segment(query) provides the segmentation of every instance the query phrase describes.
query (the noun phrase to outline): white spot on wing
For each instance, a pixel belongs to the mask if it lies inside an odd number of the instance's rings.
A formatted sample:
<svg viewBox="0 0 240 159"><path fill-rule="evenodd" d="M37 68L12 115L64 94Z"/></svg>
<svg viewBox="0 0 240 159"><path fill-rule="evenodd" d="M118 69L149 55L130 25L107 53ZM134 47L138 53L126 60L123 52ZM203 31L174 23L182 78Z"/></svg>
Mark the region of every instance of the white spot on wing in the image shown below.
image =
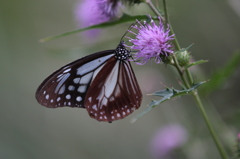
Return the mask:
<svg viewBox="0 0 240 159"><path fill-rule="evenodd" d="M80 78L74 78L73 81L75 84L78 84L80 80Z"/></svg>
<svg viewBox="0 0 240 159"><path fill-rule="evenodd" d="M66 96L66 99L70 99L71 97L70 93L69 95L68 93Z"/></svg>
<svg viewBox="0 0 240 159"><path fill-rule="evenodd" d="M96 104L92 106L92 110L93 108L96 112L98 110Z"/></svg>
<svg viewBox="0 0 240 159"><path fill-rule="evenodd" d="M49 95L48 94L45 96L45 100L46 98L48 100L49 99Z"/></svg>
<svg viewBox="0 0 240 159"><path fill-rule="evenodd" d="M70 71L72 69L70 68L68 69L67 69L62 73L66 73Z"/></svg>
<svg viewBox="0 0 240 159"><path fill-rule="evenodd" d="M61 98L62 97L58 97L57 100L57 102L59 102Z"/></svg>
<svg viewBox="0 0 240 159"><path fill-rule="evenodd" d="M89 97L88 99L91 104L92 98L93 97Z"/></svg>
<svg viewBox="0 0 240 159"><path fill-rule="evenodd" d="M83 97L79 96L75 99L79 102L83 99L81 98Z"/></svg>
<svg viewBox="0 0 240 159"><path fill-rule="evenodd" d="M105 106L103 105L107 106L107 103L108 101L106 97L105 96L102 100L102 102L101 106ZM101 108L100 107L100 109L101 109Z"/></svg>
<svg viewBox="0 0 240 159"><path fill-rule="evenodd" d="M82 85L80 86L79 86L77 91L81 93L85 93L87 86L86 85Z"/></svg>
<svg viewBox="0 0 240 159"><path fill-rule="evenodd" d="M80 81L79 83L82 84L86 84L90 83L91 78L93 74L93 72L92 72L90 73L89 73L83 76Z"/></svg>
<svg viewBox="0 0 240 159"><path fill-rule="evenodd" d="M109 100L109 101L113 101L114 99L113 95Z"/></svg>
<svg viewBox="0 0 240 159"><path fill-rule="evenodd" d="M59 78L63 76L63 74L60 74L56 77Z"/></svg>
<svg viewBox="0 0 240 159"><path fill-rule="evenodd" d="M73 91L75 88L73 85L69 85L68 89L69 91Z"/></svg>

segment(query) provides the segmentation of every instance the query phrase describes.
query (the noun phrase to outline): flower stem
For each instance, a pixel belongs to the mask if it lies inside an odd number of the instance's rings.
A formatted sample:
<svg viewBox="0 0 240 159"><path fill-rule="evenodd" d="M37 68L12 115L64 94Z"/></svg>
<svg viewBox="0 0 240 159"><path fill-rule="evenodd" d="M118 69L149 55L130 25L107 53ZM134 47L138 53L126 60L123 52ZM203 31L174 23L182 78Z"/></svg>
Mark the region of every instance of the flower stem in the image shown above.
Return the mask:
<svg viewBox="0 0 240 159"><path fill-rule="evenodd" d="M181 69L180 64L179 66L178 61L175 55L173 53L173 59L175 66L177 69L183 82L184 82L184 84L189 90L190 86L185 78L185 77L182 70ZM170 34L173 35L175 34L174 31L171 26L170 20L168 15L168 11L167 7L166 2L167 1L163 0L164 12L165 14L166 24L169 24L170 30ZM181 48L179 44L176 36L175 36L173 41L177 50L180 51L181 49Z"/></svg>
<svg viewBox="0 0 240 159"><path fill-rule="evenodd" d="M223 159L228 159L228 157L216 134L214 130L206 112L204 108L201 100L198 94L197 90L196 89L193 93L194 98L201 113L204 119L212 137L219 152L222 158ZM188 68L185 69L187 78L188 78L188 81L187 81L181 68L175 55L173 55L173 58L175 66L179 73L183 82L186 87L186 88L190 88L190 86L194 83L192 77L191 73ZM166 0L163 0L164 11L165 15L166 23L169 24L170 30L170 32L173 36L174 32L171 26L169 18L168 13L167 7ZM161 15L152 3L151 0L146 0L146 2L156 15L161 17ZM181 49L175 34L174 42L176 49L176 50L180 51Z"/></svg>
<svg viewBox="0 0 240 159"><path fill-rule="evenodd" d="M222 158L223 159L228 159L228 157L224 149L219 140L219 139L216 134L214 130L213 129L212 125L204 108L198 94L197 90L195 91L194 91L193 95L194 97L198 107L206 123L209 130L216 145Z"/></svg>
<svg viewBox="0 0 240 159"><path fill-rule="evenodd" d="M167 7L166 2L167 1L163 0L164 12L165 14L166 24L169 24L170 28L170 34L173 35L175 34L171 26L170 20L168 15L168 11ZM181 48L176 37L177 36L175 36L173 41L177 50L180 51Z"/></svg>
<svg viewBox="0 0 240 159"><path fill-rule="evenodd" d="M187 67L186 70L185 70L187 74L188 79L190 83L190 85L193 85L194 83L191 73Z"/></svg>
<svg viewBox="0 0 240 159"><path fill-rule="evenodd" d="M152 4L151 0L147 0L145 1L156 15L161 18L161 20L165 21L164 17L160 14L156 7Z"/></svg>

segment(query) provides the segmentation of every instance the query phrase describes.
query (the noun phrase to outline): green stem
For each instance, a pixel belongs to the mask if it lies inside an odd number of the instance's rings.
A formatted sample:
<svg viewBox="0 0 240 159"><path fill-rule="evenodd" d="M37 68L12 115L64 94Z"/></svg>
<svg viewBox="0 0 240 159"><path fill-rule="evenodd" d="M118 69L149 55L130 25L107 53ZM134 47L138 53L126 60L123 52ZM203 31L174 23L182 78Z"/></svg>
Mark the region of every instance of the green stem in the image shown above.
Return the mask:
<svg viewBox="0 0 240 159"><path fill-rule="evenodd" d="M166 24L169 24L170 30L170 34L173 35L175 34L171 26L170 19L169 20L167 5L165 0L163 0L164 12L165 14ZM181 49L180 45L179 44L176 36L175 36L173 41L177 50L180 51Z"/></svg>
<svg viewBox="0 0 240 159"><path fill-rule="evenodd" d="M184 73L181 68L175 55L173 54L172 56L174 63L175 66L183 82L187 89L188 88L189 90L190 86L187 81L184 75Z"/></svg>
<svg viewBox="0 0 240 159"><path fill-rule="evenodd" d="M161 18L161 20L165 21L164 17L162 17L162 16L154 5L152 4L151 0L147 0L145 1L156 15Z"/></svg>
<svg viewBox="0 0 240 159"><path fill-rule="evenodd" d="M222 158L223 159L228 159L228 157L223 147L220 142L220 141L215 132L213 129L213 127L204 108L200 99L197 91L196 90L193 94L194 97L198 107L201 112L202 115L206 123L209 130L216 145Z"/></svg>
<svg viewBox="0 0 240 159"><path fill-rule="evenodd" d="M190 83L190 85L193 85L194 83L191 73L188 68L184 71L186 71L188 79Z"/></svg>
<svg viewBox="0 0 240 159"><path fill-rule="evenodd" d="M228 159L227 155L216 134L214 130L206 112L203 106L200 98L196 89L193 93L194 98L201 113L204 119L212 137L220 154L222 158L223 159ZM185 86L188 88L193 84L193 81L191 73L188 68L185 70L188 78L188 81L187 81L181 68L175 55L173 55L173 58L175 66L179 73ZM163 0L163 3L165 15L166 23L169 24L171 34L174 34L174 32L171 26L169 18L168 13L167 7L166 0ZM146 0L146 2L156 15L159 16L160 14L153 4L152 4L151 0ZM175 35L174 42L177 51L181 50L181 48Z"/></svg>

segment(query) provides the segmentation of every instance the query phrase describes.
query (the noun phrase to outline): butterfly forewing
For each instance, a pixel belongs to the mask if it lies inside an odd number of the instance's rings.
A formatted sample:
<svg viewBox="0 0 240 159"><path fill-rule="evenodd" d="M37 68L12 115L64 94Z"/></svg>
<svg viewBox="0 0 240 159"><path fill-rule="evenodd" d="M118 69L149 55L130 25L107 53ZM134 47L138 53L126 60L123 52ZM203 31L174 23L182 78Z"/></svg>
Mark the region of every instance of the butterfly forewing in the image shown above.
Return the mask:
<svg viewBox="0 0 240 159"><path fill-rule="evenodd" d="M131 114L134 110L139 108L142 100L142 94L133 71L130 63L128 60L130 57L130 53L121 42L115 50L109 50L96 53L90 55L77 60L61 68L53 73L47 78L42 83L37 90L35 95L38 102L42 105L51 108L61 107L65 106L86 108L91 117L99 121L104 121L111 122L115 120L121 119Z"/></svg>
<svg viewBox="0 0 240 159"><path fill-rule="evenodd" d="M68 65L64 66L50 75L47 79L46 78L38 88L35 95L37 100L41 105L52 108L67 106L72 107L80 107L84 108L84 100L89 86L92 80L93 76L96 76L97 72L110 58L114 56L114 50L107 50L107 51L95 53L80 59L68 64Z"/></svg>
<svg viewBox="0 0 240 159"><path fill-rule="evenodd" d="M111 122L115 120L121 119L131 114L134 110L139 108L142 100L142 94L133 71L129 61L117 60L116 62L113 56L103 67L99 73L99 75L94 78L90 86L86 95L85 102L85 106L90 116L95 119L99 121L104 121Z"/></svg>

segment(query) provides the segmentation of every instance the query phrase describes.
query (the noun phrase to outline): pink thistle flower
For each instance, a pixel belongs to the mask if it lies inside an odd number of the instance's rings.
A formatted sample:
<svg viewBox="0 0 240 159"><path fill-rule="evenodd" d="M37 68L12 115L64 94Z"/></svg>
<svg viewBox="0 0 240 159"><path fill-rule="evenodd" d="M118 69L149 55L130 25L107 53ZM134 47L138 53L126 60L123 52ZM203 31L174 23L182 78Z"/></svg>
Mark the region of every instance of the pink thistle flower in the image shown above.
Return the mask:
<svg viewBox="0 0 240 159"><path fill-rule="evenodd" d="M240 140L240 134L239 132L237 136L238 140L239 142Z"/></svg>
<svg viewBox="0 0 240 159"><path fill-rule="evenodd" d="M172 124L174 125L169 125L164 127L157 131L150 144L150 149L152 154L155 158L159 158L168 156L174 149L178 148L184 144L185 143L186 143L188 136L187 131L180 125Z"/></svg>
<svg viewBox="0 0 240 159"><path fill-rule="evenodd" d="M127 38L131 39L129 40L133 45L129 48L136 50L138 51L136 52L134 57L136 60L140 60L142 62L137 64L143 64L147 63L150 59L154 58L156 63L160 63L162 60L162 58L166 57L173 53L172 49L171 40L173 40L174 35L169 35L170 30L169 27L165 29L163 24L159 17L159 26L158 24L157 26L150 16L151 23L150 21L149 25L145 20L144 23L137 21L137 25L132 26L132 28L134 28L138 30L137 34L128 29L128 31L135 35L136 35L135 39L128 37Z"/></svg>
<svg viewBox="0 0 240 159"><path fill-rule="evenodd" d="M75 10L75 16L76 20L79 24L78 25L82 28L98 24L109 21L117 17L120 12L120 8L122 5L120 1L121 0L84 0L77 4ZM95 37L99 32L99 29L95 29L87 31L87 35L91 37Z"/></svg>

